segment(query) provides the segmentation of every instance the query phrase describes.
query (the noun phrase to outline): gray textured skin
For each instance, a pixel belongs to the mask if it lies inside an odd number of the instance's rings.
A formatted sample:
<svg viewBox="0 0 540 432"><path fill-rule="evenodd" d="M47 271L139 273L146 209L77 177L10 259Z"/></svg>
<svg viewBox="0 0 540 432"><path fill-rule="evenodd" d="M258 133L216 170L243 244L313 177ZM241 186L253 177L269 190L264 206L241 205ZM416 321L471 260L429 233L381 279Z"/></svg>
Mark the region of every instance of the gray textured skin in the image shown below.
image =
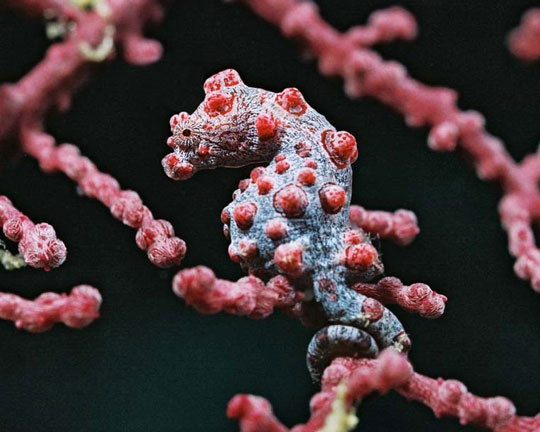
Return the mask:
<svg viewBox="0 0 540 432"><path fill-rule="evenodd" d="M193 171L223 167L237 167L255 163L268 163L264 174L272 177L275 186L268 195L260 195L255 183L251 181L244 191L236 190L233 200L223 211L230 216L229 230L232 248L238 250L241 241L256 241L259 256L243 259L241 264L244 269L264 280L283 272L274 264L274 251L280 244L294 242L303 245L304 272L299 276L286 275L295 288L313 294L329 323L344 324L366 330L376 341L380 348L391 346L399 350L406 349L401 343L406 336L400 321L387 309L379 320L371 323L362 311L362 305L366 297L348 287L356 282L369 280L383 272L383 267L379 259L365 271L353 271L342 264L344 251L343 234L350 230L359 230L351 226L348 215L351 195L352 170L349 164L340 170L332 161L320 141L323 130L335 130L324 117L309 106L302 116L293 115L276 103L276 93L245 86L235 71L226 70L209 79L205 85L206 99L189 118L185 116L173 130L174 152L180 162L192 164ZM306 193L309 203L302 217L288 218L277 212L273 204L274 194L288 184L298 185ZM338 214L332 215L323 211L318 194L320 187L329 182L339 185L347 192L346 203ZM297 154L295 145L302 141L311 144L311 159L317 162L317 177L314 186L303 186L298 183L297 176L306 159ZM264 112L272 114L279 122L278 134L273 138L265 141L259 140L255 125L256 116ZM256 204L258 209L253 225L247 231L238 227L233 218L233 211L239 204L250 201ZM229 113L209 116L205 108L205 101L216 93L215 88L229 99L234 94L234 103ZM280 217L287 224L287 235L277 242L268 238L264 231L267 221ZM290 168L280 175L275 172L277 154L285 154ZM202 157L196 152L201 144L210 149L210 155ZM227 86L225 81L232 76L239 82L233 86ZM327 280L332 282L334 290L322 290ZM187 139L183 134L187 128L191 131Z"/></svg>

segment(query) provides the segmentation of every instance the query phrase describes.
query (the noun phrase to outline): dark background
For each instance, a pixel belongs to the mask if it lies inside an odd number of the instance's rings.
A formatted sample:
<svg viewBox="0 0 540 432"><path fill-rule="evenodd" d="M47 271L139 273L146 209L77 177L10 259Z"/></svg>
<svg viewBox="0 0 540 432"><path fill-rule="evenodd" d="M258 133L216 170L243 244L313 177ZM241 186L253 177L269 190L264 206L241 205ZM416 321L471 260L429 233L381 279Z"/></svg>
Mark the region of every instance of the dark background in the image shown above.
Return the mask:
<svg viewBox="0 0 540 432"><path fill-rule="evenodd" d="M193 110L203 97L202 82L213 73L229 66L237 69L247 84L277 91L289 86L299 87L308 101L338 128L352 132L359 140L360 157L355 166L353 202L372 208L391 210L402 207L416 211L423 232L407 249L384 243L386 272L410 283L422 280L449 297L446 314L434 322L396 310L414 341L411 358L418 372L463 380L474 393L486 396L503 395L513 399L521 415L534 415L540 408L540 299L525 282L516 279L496 210L501 191L494 185L481 182L460 155L435 153L426 148L426 130L408 128L401 117L373 100L349 101L343 94L340 81L320 77L313 63L302 61L296 46L240 4L227 5L217 0L184 0L173 4L162 27L150 34L165 44L163 60L147 67L133 67L119 59L106 66L76 97L71 112L49 118L48 129L60 142L73 142L104 171L113 174L125 188L137 190L157 217L169 219L189 247L183 266L210 265L220 277L237 278L243 275L237 265L229 261L218 215L238 183L251 169L205 171L186 182L173 182L164 175L159 160L167 153L168 119L173 112ZM0 322L0 431L237 431L237 424L225 418L226 402L237 392L248 392L270 398L278 417L289 425L307 420L309 397L317 390L310 382L304 363L305 349L313 331L278 313L261 322L227 315L204 316L187 307L171 292L170 281L177 269L158 270L134 244L134 231L113 219L99 202L78 196L75 185L62 174L43 175L34 160L24 156L0 174L0 190L35 221L51 222L70 250L66 264L48 274L31 268L0 274L0 289L32 298L47 290L66 291L78 283L93 283L104 296L101 319L80 332L60 325L48 333L36 335L16 330L11 322ZM516 159L536 150L540 135L540 65L525 65L513 58L505 47L505 36L534 1L416 1L401 2L418 18L420 33L417 41L380 47L385 58L402 60L413 76L429 84L451 86L460 92L460 107L477 109L486 115L488 130L503 139ZM472 431L476 428L459 426L457 420L436 420L430 410L395 395L369 398L359 409L361 431ZM15 81L37 63L48 45L43 24L3 9L0 15L0 81ZM365 21L370 11L393 4L382 0L319 0L322 14L340 30Z"/></svg>

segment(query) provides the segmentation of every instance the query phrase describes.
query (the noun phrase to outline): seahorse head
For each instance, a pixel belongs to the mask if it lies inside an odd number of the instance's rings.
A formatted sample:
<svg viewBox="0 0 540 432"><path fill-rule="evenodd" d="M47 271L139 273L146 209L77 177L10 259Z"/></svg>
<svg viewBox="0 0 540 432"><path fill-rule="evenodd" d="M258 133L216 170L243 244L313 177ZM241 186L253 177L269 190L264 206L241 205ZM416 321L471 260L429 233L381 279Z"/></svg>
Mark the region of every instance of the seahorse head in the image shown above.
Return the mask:
<svg viewBox="0 0 540 432"><path fill-rule="evenodd" d="M220 167L237 167L267 160L271 145L262 146L255 124L262 109L260 99L262 91L245 85L236 71L232 69L227 69L207 79L204 85L205 99L192 114L182 112L173 116L170 121L172 135L166 143L174 150L161 161L167 175L172 179L181 180L189 178L198 170Z"/></svg>

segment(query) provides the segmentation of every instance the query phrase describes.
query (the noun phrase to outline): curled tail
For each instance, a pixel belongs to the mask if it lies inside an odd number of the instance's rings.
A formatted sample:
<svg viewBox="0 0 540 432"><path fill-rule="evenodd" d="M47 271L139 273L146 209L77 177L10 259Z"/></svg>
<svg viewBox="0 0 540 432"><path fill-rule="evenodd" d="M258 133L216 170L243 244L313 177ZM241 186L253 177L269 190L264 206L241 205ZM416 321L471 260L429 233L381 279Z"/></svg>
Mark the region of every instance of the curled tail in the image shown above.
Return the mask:
<svg viewBox="0 0 540 432"><path fill-rule="evenodd" d="M314 381L318 381L325 367L336 357L341 356L364 357L376 357L379 351L390 347L400 352L407 352L410 347L410 340L398 318L389 310L376 300L365 296L349 288L343 274L336 274L329 272L314 279L314 292L317 302L321 305L328 320L332 325L321 330L313 337L308 348L307 361L310 373Z"/></svg>

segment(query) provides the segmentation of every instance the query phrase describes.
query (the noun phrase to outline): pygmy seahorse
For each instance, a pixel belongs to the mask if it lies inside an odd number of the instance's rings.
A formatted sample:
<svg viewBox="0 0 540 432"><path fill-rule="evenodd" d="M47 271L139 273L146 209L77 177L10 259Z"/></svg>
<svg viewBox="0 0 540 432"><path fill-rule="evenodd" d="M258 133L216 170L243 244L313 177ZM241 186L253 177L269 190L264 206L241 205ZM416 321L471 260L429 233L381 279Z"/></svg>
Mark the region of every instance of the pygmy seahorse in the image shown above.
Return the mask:
<svg viewBox="0 0 540 432"><path fill-rule="evenodd" d="M286 276L295 289L310 293L330 325L315 335L308 349L308 366L313 378L318 379L322 369L329 361L329 357L348 353L371 357L376 356L379 348L392 347L400 351L408 351L411 342L398 319L379 302L350 288L354 283L371 280L384 271L377 249L371 243L369 234L349 222L352 173L351 165L358 156L356 140L350 133L336 130L324 117L307 104L297 88L288 88L278 93L245 86L236 70L228 69L209 78L204 84L205 98L192 115L185 112L172 116L170 123L173 134L166 143L175 150L163 159L162 164L167 175L179 181L189 178L198 170L268 163L266 167L259 166L253 169L249 179L243 180L233 195L233 201L221 212L225 235L230 238L229 256L251 274L265 280L280 274Z"/></svg>

